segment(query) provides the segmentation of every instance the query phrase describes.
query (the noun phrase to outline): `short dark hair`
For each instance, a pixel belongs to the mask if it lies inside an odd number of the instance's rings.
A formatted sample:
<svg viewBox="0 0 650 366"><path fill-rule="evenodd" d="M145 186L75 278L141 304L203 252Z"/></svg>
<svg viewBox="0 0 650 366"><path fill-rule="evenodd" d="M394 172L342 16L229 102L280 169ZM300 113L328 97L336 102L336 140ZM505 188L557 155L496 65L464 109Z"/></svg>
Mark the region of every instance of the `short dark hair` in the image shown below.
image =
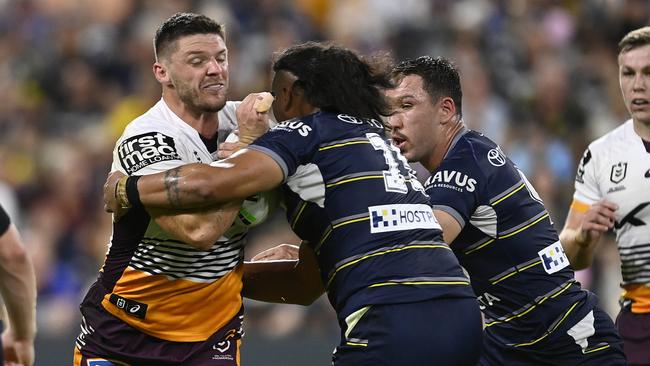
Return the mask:
<svg viewBox="0 0 650 366"><path fill-rule="evenodd" d="M155 34L154 41L154 52L157 59L166 52L171 44L178 39L184 36L199 34L218 34L225 42L225 30L223 25L204 15L192 13L180 12L174 14L160 25Z"/></svg>
<svg viewBox="0 0 650 366"><path fill-rule="evenodd" d="M419 75L423 80L423 86L432 99L434 103L443 97L447 96L451 98L456 105L458 115L462 117L462 92L458 70L452 62L442 57L421 56L415 59L407 60L400 63L393 69L393 77L397 80L409 75Z"/></svg>
<svg viewBox="0 0 650 366"><path fill-rule="evenodd" d="M384 96L384 89L392 87L390 74L391 66L387 58L364 59L354 51L330 43L306 42L288 48L276 56L273 68L275 72L285 70L297 77L296 85L302 88L308 101L314 106L324 111L346 114L362 118L371 118L378 119L389 114L389 106Z"/></svg>
<svg viewBox="0 0 650 366"><path fill-rule="evenodd" d="M626 34L618 44L619 54L627 52L635 48L650 44L650 26L646 26L641 28L636 29Z"/></svg>

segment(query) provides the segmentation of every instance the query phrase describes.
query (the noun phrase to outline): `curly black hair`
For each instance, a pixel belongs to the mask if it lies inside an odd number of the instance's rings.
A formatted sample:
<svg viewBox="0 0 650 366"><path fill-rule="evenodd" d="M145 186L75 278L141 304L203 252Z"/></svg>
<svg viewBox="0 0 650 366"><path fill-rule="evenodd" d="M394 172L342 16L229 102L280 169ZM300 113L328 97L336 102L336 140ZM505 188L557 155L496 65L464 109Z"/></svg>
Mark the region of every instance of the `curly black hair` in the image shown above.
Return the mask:
<svg viewBox="0 0 650 366"><path fill-rule="evenodd" d="M302 88L308 101L314 106L323 111L346 114L362 118L369 118L378 119L389 114L389 106L384 96L384 89L392 87L390 74L391 66L387 58L365 59L352 50L328 43L308 42L290 47L279 54L274 63L273 68L275 72L285 70L297 77L296 85Z"/></svg>

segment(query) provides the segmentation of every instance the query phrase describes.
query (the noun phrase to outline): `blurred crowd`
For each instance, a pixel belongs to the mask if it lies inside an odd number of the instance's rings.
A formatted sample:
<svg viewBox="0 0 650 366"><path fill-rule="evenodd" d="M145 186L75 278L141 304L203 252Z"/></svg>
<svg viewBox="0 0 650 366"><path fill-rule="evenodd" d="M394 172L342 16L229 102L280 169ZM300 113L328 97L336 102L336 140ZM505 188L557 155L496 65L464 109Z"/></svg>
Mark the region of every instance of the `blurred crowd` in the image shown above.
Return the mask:
<svg viewBox="0 0 650 366"><path fill-rule="evenodd" d="M230 68L230 99L238 100L250 92L268 90L272 52L304 40L331 40L369 55L389 52L396 61L425 54L446 56L460 67L464 93L463 112L465 123L493 138L527 175L546 203L559 230L571 200L576 164L588 142L628 118L618 88L617 43L626 32L650 22L650 0L528 0L219 0L0 0L0 200L18 225L36 265L39 292L38 321L40 337L52 337L77 331L78 303L101 266L111 232L110 216L102 211L101 188L110 165L113 145L125 125L160 99L160 88L150 72L153 61L152 37L160 22L178 10L204 13L226 25ZM336 332L337 326L324 298L309 309L248 303L247 332L267 334L271 337L286 337L299 330L312 329L315 334ZM599 295L612 315L617 312L618 258L612 242L601 247L593 269L579 277ZM252 234L248 257L279 240L296 241L279 218Z"/></svg>

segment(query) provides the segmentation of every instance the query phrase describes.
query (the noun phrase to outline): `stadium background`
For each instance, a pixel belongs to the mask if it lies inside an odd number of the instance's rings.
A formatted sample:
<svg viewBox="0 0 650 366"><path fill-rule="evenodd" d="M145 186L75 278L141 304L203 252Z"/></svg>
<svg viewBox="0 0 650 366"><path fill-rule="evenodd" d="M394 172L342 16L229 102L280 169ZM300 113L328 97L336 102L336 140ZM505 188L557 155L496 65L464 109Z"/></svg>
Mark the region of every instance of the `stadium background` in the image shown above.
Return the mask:
<svg viewBox="0 0 650 366"><path fill-rule="evenodd" d="M161 90L152 75L152 35L160 22L176 11L198 11L226 24L230 63L230 99L238 100L249 92L268 90L271 53L295 42L309 40L333 40L367 54L389 50L396 60L427 54L450 57L460 67L464 93L463 111L466 123L493 138L526 173L544 199L558 229L562 226L573 190L572 182L578 159L587 143L627 118L617 83L616 43L627 31L650 22L650 2L645 0L532 1L440 0L272 0L170 1L148 0L0 0L0 200L17 223L36 266L39 296L36 365L69 365L78 325L78 303L101 265L110 233L110 216L102 212L101 187L110 164L112 147L123 126L158 100ZM324 297L308 308L247 302L246 333L243 351L243 365L330 365L330 352L338 340L337 323ZM599 250L593 269L578 274L582 283L597 293L610 315L617 313L618 256L611 237ZM294 239L279 218L253 233L248 258L268 245Z"/></svg>

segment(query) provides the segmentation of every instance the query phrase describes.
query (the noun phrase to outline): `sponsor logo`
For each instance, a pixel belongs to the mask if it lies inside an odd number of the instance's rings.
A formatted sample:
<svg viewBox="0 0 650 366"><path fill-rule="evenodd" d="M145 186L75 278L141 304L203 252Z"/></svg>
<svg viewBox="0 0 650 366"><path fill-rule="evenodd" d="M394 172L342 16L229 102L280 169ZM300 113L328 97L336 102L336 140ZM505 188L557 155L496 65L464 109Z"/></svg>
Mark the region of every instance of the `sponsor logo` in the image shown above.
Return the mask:
<svg viewBox="0 0 650 366"><path fill-rule="evenodd" d="M506 161L506 160L505 156L499 147L497 147L488 151L487 156L489 162L494 166L499 167L505 165Z"/></svg>
<svg viewBox="0 0 650 366"><path fill-rule="evenodd" d="M575 180L580 183L584 183L584 179L583 179L585 171L585 167L587 163L591 160L592 156L592 155L589 149L587 149L583 155L583 156L577 171Z"/></svg>
<svg viewBox="0 0 650 366"><path fill-rule="evenodd" d="M612 187L608 189L607 194L614 193L625 190L627 188L624 186L615 186L617 187Z"/></svg>
<svg viewBox="0 0 650 366"><path fill-rule="evenodd" d="M569 265L569 261L566 255L560 242L559 241L554 243L539 251L538 254L541 259L544 269L548 274L552 274L561 270Z"/></svg>
<svg viewBox="0 0 650 366"><path fill-rule="evenodd" d="M431 186L433 187L450 188L462 192L466 190L469 192L475 192L477 181L467 175L457 171L442 170L435 172L435 174L428 178L425 184L427 188Z"/></svg>
<svg viewBox="0 0 650 366"><path fill-rule="evenodd" d="M610 181L617 184L621 182L626 176L627 167L628 163L626 162L620 162L612 166L610 176Z"/></svg>
<svg viewBox="0 0 650 366"><path fill-rule="evenodd" d="M216 350L222 353L226 352L230 347L230 341L228 340L220 342L212 346L213 350Z"/></svg>
<svg viewBox="0 0 650 366"><path fill-rule="evenodd" d="M124 364L121 364L115 363L104 359L88 359L87 362L87 366L120 366Z"/></svg>
<svg viewBox="0 0 650 366"><path fill-rule="evenodd" d="M649 169L645 172L644 177L646 178L650 178L650 169Z"/></svg>
<svg viewBox="0 0 650 366"><path fill-rule="evenodd" d="M440 225L433 214L432 208L428 205L424 204L397 204L393 205L369 206L370 224L370 233L377 233L417 229L440 229Z"/></svg>
<svg viewBox="0 0 650 366"><path fill-rule="evenodd" d="M128 315L142 319L145 319L146 314L148 305L116 295L117 294L111 294L109 298L109 302L113 303L117 308L121 309Z"/></svg>
<svg viewBox="0 0 650 366"><path fill-rule="evenodd" d="M344 114L340 114L336 117L343 122L353 124L360 124L367 123L376 128L379 128L383 129L383 124L379 121L375 119L363 119L348 115Z"/></svg>
<svg viewBox="0 0 650 366"><path fill-rule="evenodd" d="M151 132L132 137L125 140L118 146L118 156L122 166L128 174L132 174L147 166L155 163L173 160L181 160L181 159L176 149L174 139L159 132Z"/></svg>
<svg viewBox="0 0 650 366"><path fill-rule="evenodd" d="M306 137L312 130L312 128L298 119L290 119L279 124L273 127L271 130L275 131L279 130L289 132L297 131L301 136Z"/></svg>

